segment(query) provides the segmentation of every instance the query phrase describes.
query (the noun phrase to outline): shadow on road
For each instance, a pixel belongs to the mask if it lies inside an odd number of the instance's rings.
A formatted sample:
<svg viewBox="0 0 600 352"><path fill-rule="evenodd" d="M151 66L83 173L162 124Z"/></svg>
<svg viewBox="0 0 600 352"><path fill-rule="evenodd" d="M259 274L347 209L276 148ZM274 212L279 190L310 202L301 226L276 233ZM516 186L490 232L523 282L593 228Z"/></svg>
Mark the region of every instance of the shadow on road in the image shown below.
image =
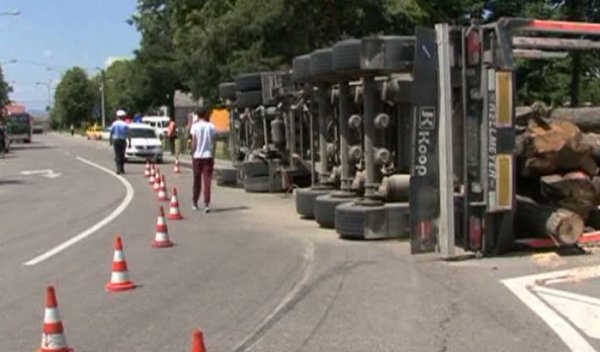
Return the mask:
<svg viewBox="0 0 600 352"><path fill-rule="evenodd" d="M11 144L11 149L16 150L37 150L52 149L56 149L57 147L53 145L50 145L32 142L33 143L27 144Z"/></svg>
<svg viewBox="0 0 600 352"><path fill-rule="evenodd" d="M25 183L21 180L9 179L0 179L0 186L5 185L20 185Z"/></svg>
<svg viewBox="0 0 600 352"><path fill-rule="evenodd" d="M246 210L250 208L246 206L239 206L237 207L231 207L219 208L215 208L211 209L212 214L213 213L217 213L235 211L237 211Z"/></svg>

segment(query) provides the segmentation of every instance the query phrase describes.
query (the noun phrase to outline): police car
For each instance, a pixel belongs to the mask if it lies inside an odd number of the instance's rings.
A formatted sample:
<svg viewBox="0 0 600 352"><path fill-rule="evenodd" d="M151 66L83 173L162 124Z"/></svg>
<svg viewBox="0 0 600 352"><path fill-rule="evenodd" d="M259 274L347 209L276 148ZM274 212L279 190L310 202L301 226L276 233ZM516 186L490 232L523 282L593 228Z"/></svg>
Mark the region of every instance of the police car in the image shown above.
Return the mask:
<svg viewBox="0 0 600 352"><path fill-rule="evenodd" d="M129 140L125 153L126 161L135 160L151 160L158 163L162 163L163 159L163 151L161 142L154 128L148 125L141 123L129 123Z"/></svg>

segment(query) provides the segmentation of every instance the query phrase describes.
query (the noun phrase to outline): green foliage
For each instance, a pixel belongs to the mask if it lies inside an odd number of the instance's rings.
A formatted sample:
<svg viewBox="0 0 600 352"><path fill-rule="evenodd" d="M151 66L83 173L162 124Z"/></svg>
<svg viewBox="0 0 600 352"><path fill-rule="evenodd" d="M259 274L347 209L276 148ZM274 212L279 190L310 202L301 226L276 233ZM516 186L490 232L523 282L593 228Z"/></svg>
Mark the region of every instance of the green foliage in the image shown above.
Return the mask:
<svg viewBox="0 0 600 352"><path fill-rule="evenodd" d="M12 87L4 80L4 76L1 66L0 68L0 106L4 106L10 102L9 97L9 93L13 92L12 91Z"/></svg>
<svg viewBox="0 0 600 352"><path fill-rule="evenodd" d="M66 127L72 124L78 126L84 122L92 120L92 108L94 105L95 94L93 85L82 68L78 67L74 67L66 71L56 89L54 101L55 101L54 107L51 114L53 125L57 127Z"/></svg>
<svg viewBox="0 0 600 352"><path fill-rule="evenodd" d="M105 104L107 116L111 116L119 109L123 109L132 114L138 112L143 112L147 110L151 103L149 98L152 94L140 66L133 60L120 60L115 62L107 68L104 74L105 98ZM103 81L102 72L91 78L98 93L96 101L100 101L100 95Z"/></svg>
<svg viewBox="0 0 600 352"><path fill-rule="evenodd" d="M171 19L173 6L179 1L165 0L139 0L136 14L132 18L130 23L136 27L142 36L140 47L136 52L136 57L133 63L135 67L136 83L144 85L143 92L137 90L138 95L134 98L138 104L138 109L145 110L151 107L166 105L172 108L175 91L182 88L182 71L178 53L175 49Z"/></svg>
<svg viewBox="0 0 600 352"><path fill-rule="evenodd" d="M140 45L133 60L116 62L106 72L106 100L108 117L119 107L131 112L144 112L162 105L172 106L175 90L184 90L211 101L215 98L218 83L233 79L238 73L262 70L289 69L294 57L328 46L344 38L381 34L412 35L416 25L431 26L436 23L468 24L471 16L480 16L489 23L503 16L574 20L600 22L600 0L331 0L137 0L137 10L129 22L141 33ZM563 104L568 101L595 102L600 101L600 55L596 52L573 55L564 60L519 62L517 71L518 93L522 103L529 103L539 99L554 104ZM98 90L102 82L99 75L91 79L94 100L86 111L99 102ZM71 119L63 111L65 107L57 106L54 113L62 124Z"/></svg>

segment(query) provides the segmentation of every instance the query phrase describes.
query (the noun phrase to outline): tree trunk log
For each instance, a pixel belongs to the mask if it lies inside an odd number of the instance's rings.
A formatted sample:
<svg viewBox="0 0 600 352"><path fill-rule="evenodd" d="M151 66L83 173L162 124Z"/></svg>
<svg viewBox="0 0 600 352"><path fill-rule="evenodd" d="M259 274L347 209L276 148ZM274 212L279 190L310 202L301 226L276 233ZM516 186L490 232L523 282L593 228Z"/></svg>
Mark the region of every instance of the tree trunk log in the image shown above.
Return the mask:
<svg viewBox="0 0 600 352"><path fill-rule="evenodd" d="M553 175L545 176L540 179L540 189L543 203L554 207L567 209L576 213L585 221L588 217L591 211L597 207L598 203L598 197L596 189L591 179L584 172L573 172L563 175Z"/></svg>
<svg viewBox="0 0 600 352"><path fill-rule="evenodd" d="M573 123L583 132L591 132L600 133L600 107L579 107L577 108L558 108L551 111L549 117L553 120L565 120ZM534 114L532 107L516 107L516 117L522 125L528 118Z"/></svg>
<svg viewBox="0 0 600 352"><path fill-rule="evenodd" d="M524 176L541 176L567 172L575 170L582 170L591 177L597 174L598 166L592 157L589 145L583 143L583 136L577 127L573 123L562 120L556 120L546 123L539 120L530 120L526 131L516 138L516 148L519 164L519 173Z"/></svg>
<svg viewBox="0 0 600 352"><path fill-rule="evenodd" d="M584 230L584 222L578 214L566 209L552 207L536 203L531 199L523 197L517 197L517 205L515 221L515 228L516 232L519 237L542 237L549 236L559 243L566 245L572 245L576 243L581 236Z"/></svg>

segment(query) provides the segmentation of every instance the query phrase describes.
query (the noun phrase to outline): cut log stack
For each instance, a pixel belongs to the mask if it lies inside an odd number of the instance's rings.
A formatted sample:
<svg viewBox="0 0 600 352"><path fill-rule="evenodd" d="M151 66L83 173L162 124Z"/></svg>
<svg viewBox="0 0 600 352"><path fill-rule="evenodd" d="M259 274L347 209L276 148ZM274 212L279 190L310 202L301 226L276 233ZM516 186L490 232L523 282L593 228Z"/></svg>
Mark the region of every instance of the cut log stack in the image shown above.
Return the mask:
<svg viewBox="0 0 600 352"><path fill-rule="evenodd" d="M518 176L517 187L517 205L515 227L516 237L542 237L549 236L560 244L573 245L583 233L585 226L594 226L596 221L600 196L599 158L594 156L600 156L600 135L583 134L576 124L565 119L546 118L541 110L534 107L533 112L528 113L525 124L521 119L521 124L526 126L517 137L516 148Z"/></svg>

